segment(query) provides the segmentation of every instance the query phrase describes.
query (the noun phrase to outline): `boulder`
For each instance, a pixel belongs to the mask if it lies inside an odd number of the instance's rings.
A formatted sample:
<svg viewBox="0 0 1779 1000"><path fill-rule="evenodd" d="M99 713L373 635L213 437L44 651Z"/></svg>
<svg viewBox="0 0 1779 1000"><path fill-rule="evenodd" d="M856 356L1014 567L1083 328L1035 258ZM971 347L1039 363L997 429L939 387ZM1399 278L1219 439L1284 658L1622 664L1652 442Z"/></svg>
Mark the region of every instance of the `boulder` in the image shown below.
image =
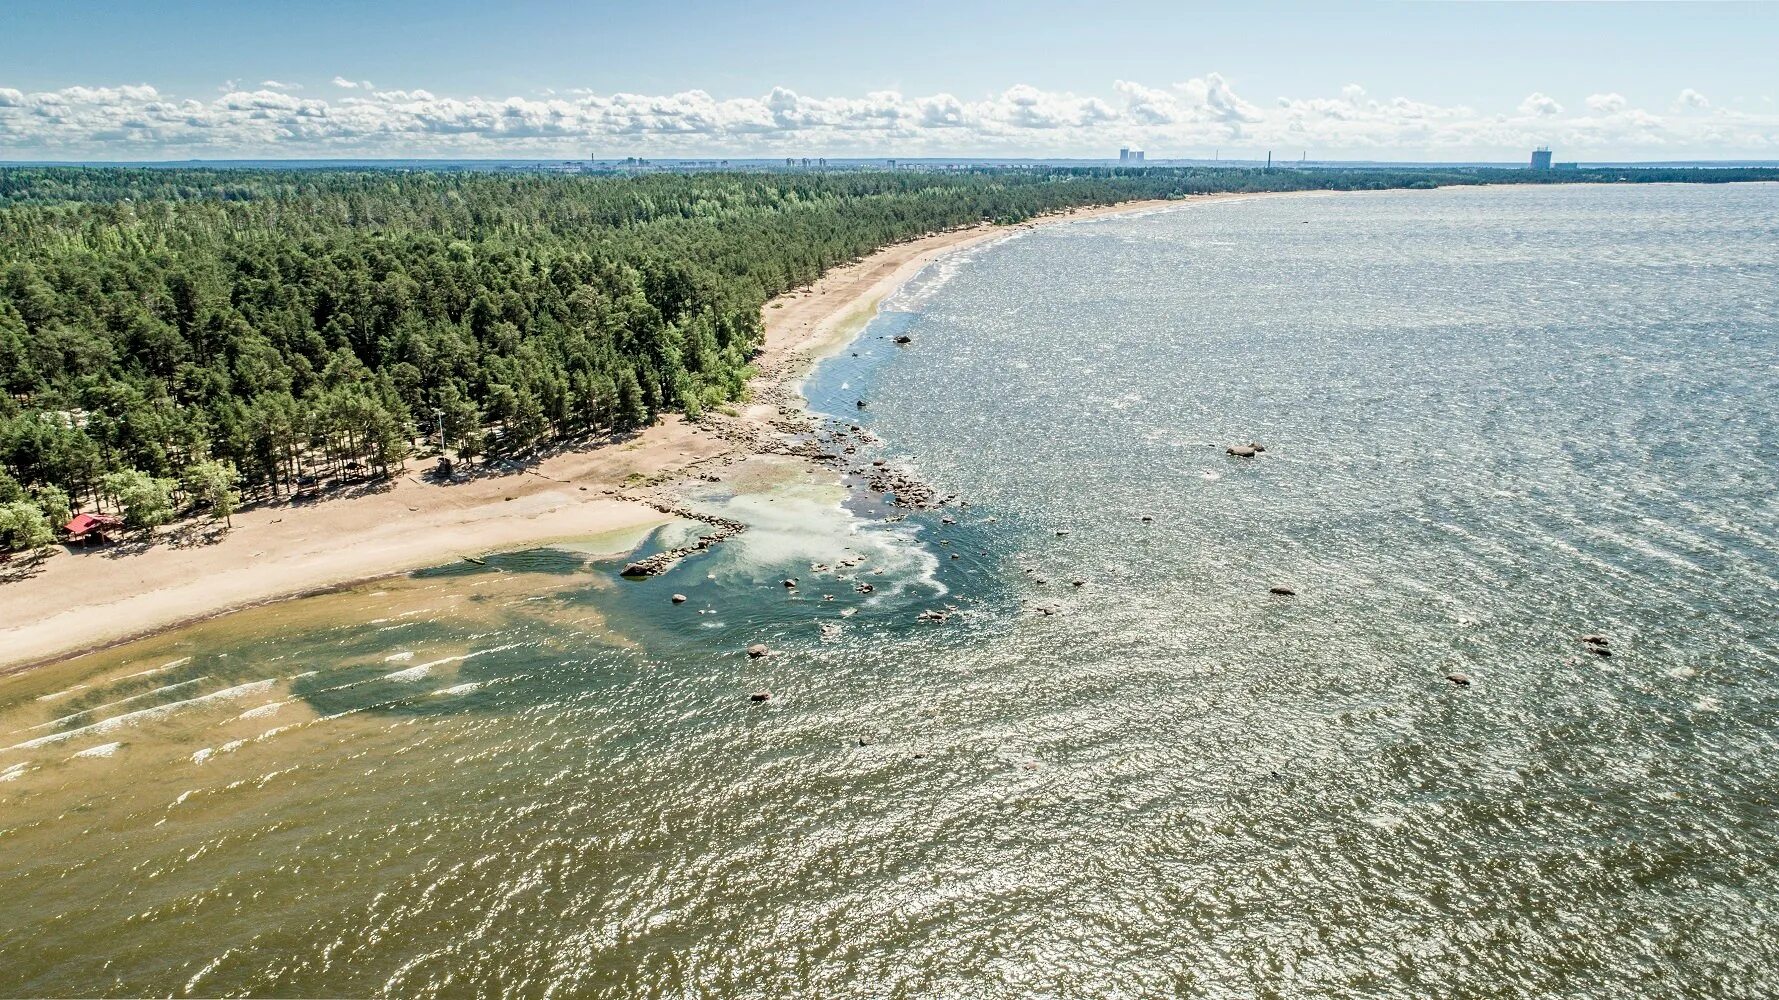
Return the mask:
<svg viewBox="0 0 1779 1000"><path fill-rule="evenodd" d="M756 643L747 647L746 652L750 658L760 658L766 656L770 652L769 647L762 643Z"/></svg>
<svg viewBox="0 0 1779 1000"><path fill-rule="evenodd" d="M1468 686L1472 683L1468 676L1461 673L1453 673L1447 675L1447 680L1457 686Z"/></svg>
<svg viewBox="0 0 1779 1000"><path fill-rule="evenodd" d="M894 338L893 342L898 345L906 345L912 343L912 337L904 334L905 335L898 335Z"/></svg>
<svg viewBox="0 0 1779 1000"><path fill-rule="evenodd" d="M769 700L771 696L768 691L754 691L750 696L750 701L755 702L764 702Z"/></svg>
<svg viewBox="0 0 1779 1000"><path fill-rule="evenodd" d="M1257 456L1257 451L1252 445L1231 445L1226 448L1226 453L1231 456L1247 458L1251 458Z"/></svg>
<svg viewBox="0 0 1779 1000"><path fill-rule="evenodd" d="M673 604L683 604L689 599L683 594L676 593L672 595L671 600Z"/></svg>
<svg viewBox="0 0 1779 1000"><path fill-rule="evenodd" d="M782 581L784 587L788 589L794 589L797 585L797 580L794 578L788 578Z"/></svg>

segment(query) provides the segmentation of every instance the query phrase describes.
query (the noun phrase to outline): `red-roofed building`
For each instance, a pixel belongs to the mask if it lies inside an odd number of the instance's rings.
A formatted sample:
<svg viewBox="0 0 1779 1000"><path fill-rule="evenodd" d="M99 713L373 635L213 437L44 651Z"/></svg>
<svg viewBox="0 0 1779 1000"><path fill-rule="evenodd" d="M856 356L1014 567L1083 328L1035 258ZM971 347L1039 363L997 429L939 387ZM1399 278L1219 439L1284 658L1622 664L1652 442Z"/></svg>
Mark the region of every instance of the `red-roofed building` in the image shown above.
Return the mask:
<svg viewBox="0 0 1779 1000"><path fill-rule="evenodd" d="M114 515L81 513L74 516L64 527L64 531L68 534L70 541L86 542L95 539L102 541L106 540L105 532L110 529L121 527L123 519Z"/></svg>

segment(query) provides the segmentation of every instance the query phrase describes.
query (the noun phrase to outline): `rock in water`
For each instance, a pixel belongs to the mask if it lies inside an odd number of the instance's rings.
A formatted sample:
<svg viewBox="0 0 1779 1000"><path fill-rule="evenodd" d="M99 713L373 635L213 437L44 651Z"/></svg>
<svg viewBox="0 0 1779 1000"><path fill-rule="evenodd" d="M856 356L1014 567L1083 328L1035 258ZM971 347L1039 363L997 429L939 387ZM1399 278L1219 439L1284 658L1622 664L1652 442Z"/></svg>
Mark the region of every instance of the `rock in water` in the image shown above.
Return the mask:
<svg viewBox="0 0 1779 1000"><path fill-rule="evenodd" d="M771 695L766 691L755 691L750 696L750 701L755 702L764 702L770 699Z"/></svg>
<svg viewBox="0 0 1779 1000"><path fill-rule="evenodd" d="M1605 647L1609 645L1609 639L1605 635L1599 634L1588 634L1580 637L1581 642L1592 645L1601 647Z"/></svg>
<svg viewBox="0 0 1779 1000"><path fill-rule="evenodd" d="M770 651L768 647L763 643L756 643L747 647L746 652L750 658L760 658L766 656Z"/></svg>
<svg viewBox="0 0 1779 1000"><path fill-rule="evenodd" d="M1295 590L1289 587L1283 586L1274 586L1269 589L1272 595L1289 597L1296 596Z"/></svg>
<svg viewBox="0 0 1779 1000"><path fill-rule="evenodd" d="M1467 675L1460 673L1447 674L1447 680L1453 684L1459 686L1470 686L1471 680Z"/></svg>
<svg viewBox="0 0 1779 1000"><path fill-rule="evenodd" d="M908 335L896 335L893 342L898 345L907 345L912 343L912 337Z"/></svg>
<svg viewBox="0 0 1779 1000"><path fill-rule="evenodd" d="M1257 451L1252 445L1231 445L1226 448L1226 453L1231 456L1247 458L1251 458L1257 456Z"/></svg>
<svg viewBox="0 0 1779 1000"><path fill-rule="evenodd" d="M675 604L681 604L686 602L688 598L683 594L672 594L671 601Z"/></svg>

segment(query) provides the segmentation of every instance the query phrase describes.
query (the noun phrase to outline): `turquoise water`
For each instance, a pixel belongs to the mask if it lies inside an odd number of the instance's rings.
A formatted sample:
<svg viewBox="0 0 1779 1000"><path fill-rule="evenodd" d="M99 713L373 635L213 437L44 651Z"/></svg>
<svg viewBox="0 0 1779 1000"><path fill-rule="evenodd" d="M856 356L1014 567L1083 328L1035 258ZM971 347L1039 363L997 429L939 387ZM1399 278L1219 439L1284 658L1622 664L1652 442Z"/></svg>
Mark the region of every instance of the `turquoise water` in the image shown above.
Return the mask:
<svg viewBox="0 0 1779 1000"><path fill-rule="evenodd" d="M819 368L806 387L815 408L871 429L884 443L860 456L905 465L969 505L907 515L812 475L766 489L704 483L698 501L755 528L716 553L639 584L615 578L622 561L570 549L522 553L251 613L0 684L0 994L1069 996L1761 996L1779 979L1773 888L1779 881L1772 719L1779 704L1779 188L1764 186L1458 190L1252 199L1035 230L943 260L896 296L855 346ZM1588 654L1581 634L1608 635L1611 657ZM1222 451L1252 439L1268 449L1252 461Z"/></svg>

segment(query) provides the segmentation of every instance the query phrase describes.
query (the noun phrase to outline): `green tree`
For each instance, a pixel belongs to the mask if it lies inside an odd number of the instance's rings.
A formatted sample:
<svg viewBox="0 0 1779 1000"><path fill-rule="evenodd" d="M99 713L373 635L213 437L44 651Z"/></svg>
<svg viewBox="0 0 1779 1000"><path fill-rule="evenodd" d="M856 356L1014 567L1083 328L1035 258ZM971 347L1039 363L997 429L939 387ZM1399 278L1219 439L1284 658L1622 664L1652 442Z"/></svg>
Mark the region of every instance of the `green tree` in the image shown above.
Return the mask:
<svg viewBox="0 0 1779 1000"><path fill-rule="evenodd" d="M173 480L152 476L135 468L107 474L103 480L104 491L122 507L127 528L150 529L169 522L174 514L171 493L175 484Z"/></svg>
<svg viewBox="0 0 1779 1000"><path fill-rule="evenodd" d="M523 448L536 442L544 433L547 427L545 412L537 397L528 389L522 388L516 393L512 417L507 423L508 438L513 448Z"/></svg>
<svg viewBox="0 0 1779 1000"><path fill-rule="evenodd" d="M616 380L617 398L613 422L619 429L630 429L645 426L650 422L651 416L643 390L634 370L626 367Z"/></svg>
<svg viewBox="0 0 1779 1000"><path fill-rule="evenodd" d="M387 475L392 467L399 465L410 454L412 433L409 424L385 406L374 406L367 415L363 433L367 456L370 463L376 466L381 474Z"/></svg>
<svg viewBox="0 0 1779 1000"><path fill-rule="evenodd" d="M73 516L69 494L59 486L52 484L41 484L31 490L34 501L39 509L53 526L65 525Z"/></svg>
<svg viewBox="0 0 1779 1000"><path fill-rule="evenodd" d="M20 551L45 547L53 542L54 536L49 522L36 504L26 501L0 502L0 551Z"/></svg>
<svg viewBox="0 0 1779 1000"><path fill-rule="evenodd" d="M235 488L241 478L234 464L227 461L211 459L194 463L188 466L185 473L185 489L195 498L208 503L212 518L221 517L228 527L232 529L232 514L242 498Z"/></svg>

